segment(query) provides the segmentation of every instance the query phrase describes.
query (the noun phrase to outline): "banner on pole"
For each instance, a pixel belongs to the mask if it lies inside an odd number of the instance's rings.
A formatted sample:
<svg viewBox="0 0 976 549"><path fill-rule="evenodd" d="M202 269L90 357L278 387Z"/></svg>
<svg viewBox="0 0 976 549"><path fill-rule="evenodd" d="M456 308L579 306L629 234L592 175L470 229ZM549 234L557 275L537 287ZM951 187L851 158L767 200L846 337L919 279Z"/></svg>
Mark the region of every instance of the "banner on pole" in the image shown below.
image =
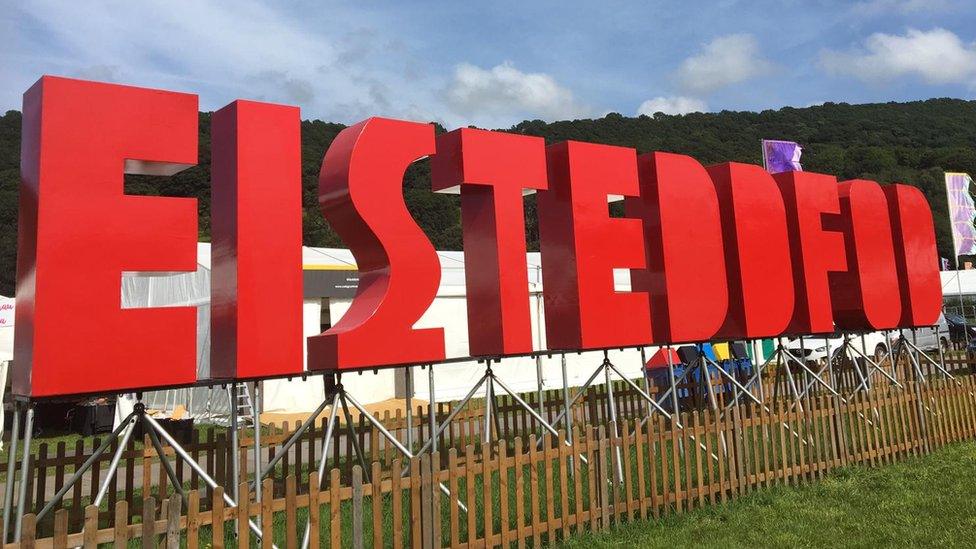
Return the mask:
<svg viewBox="0 0 976 549"><path fill-rule="evenodd" d="M955 256L963 255L976 254L976 214L976 205L969 191L972 180L969 174L963 173L945 173L945 179L950 221L955 252Z"/></svg>
<svg viewBox="0 0 976 549"><path fill-rule="evenodd" d="M771 173L777 173L793 171L803 171L800 162L800 157L802 153L802 148L797 142L778 140L762 140L763 158L765 169Z"/></svg>

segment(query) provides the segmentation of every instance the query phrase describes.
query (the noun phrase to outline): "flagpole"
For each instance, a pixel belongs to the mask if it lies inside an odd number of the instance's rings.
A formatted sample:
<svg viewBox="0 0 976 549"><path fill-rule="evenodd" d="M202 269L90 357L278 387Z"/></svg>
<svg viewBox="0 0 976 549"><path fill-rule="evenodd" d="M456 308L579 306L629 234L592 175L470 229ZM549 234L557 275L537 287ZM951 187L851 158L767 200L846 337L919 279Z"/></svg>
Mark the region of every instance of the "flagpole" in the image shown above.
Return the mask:
<svg viewBox="0 0 976 549"><path fill-rule="evenodd" d="M957 284L957 296L959 301L960 313L964 321L963 331L967 349L969 344L968 327L968 321L966 317L961 281L961 272L959 268L959 264L958 247L956 239L956 231L954 225L954 217L948 182L946 180L946 190L947 206L950 219L950 231L952 239L953 249L953 259ZM957 173L950 172L945 174L946 178L951 175L965 175ZM966 192L968 193L969 179L967 174Z"/></svg>

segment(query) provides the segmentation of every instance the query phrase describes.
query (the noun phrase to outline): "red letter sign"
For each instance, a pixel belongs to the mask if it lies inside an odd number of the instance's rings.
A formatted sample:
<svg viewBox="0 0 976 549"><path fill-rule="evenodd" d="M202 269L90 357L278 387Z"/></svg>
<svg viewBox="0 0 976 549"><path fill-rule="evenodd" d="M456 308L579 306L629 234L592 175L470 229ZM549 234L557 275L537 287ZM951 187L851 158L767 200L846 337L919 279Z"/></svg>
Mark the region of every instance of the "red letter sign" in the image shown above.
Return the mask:
<svg viewBox="0 0 976 549"><path fill-rule="evenodd" d="M196 267L197 212L195 199L125 196L123 173L171 175L197 163L197 97L193 95L45 76L25 94L22 142L15 349L12 390L18 395L45 396L145 388L192 383L196 376L196 310L192 307L121 309L121 277L123 271L193 271Z"/></svg>
<svg viewBox="0 0 976 549"><path fill-rule="evenodd" d="M648 292L650 299L651 325L654 343L677 343L709 340L725 321L728 308L728 293L718 201L714 186L704 167L689 156L657 152L639 156L638 163L641 190L640 197L625 198L627 216L643 219L644 243L647 259L647 269L630 271L633 290Z"/></svg>
<svg viewBox="0 0 976 549"><path fill-rule="evenodd" d="M440 279L440 265L435 249L407 210L402 191L403 173L413 161L436 152L433 125L378 118L371 118L341 131L326 153L319 178L319 201L326 218L354 254L361 275L355 299L338 323L322 334L308 338L308 364L310 370L345 369L436 361L445 357L443 329L414 329L414 325L435 298Z"/></svg>
<svg viewBox="0 0 976 549"><path fill-rule="evenodd" d="M543 138L472 129L460 129L437 137L437 154L431 158L431 174L434 191L440 191L460 185L464 249L468 328L471 356L529 353L532 349L522 189L543 189L547 188L545 146Z"/></svg>
<svg viewBox="0 0 976 549"><path fill-rule="evenodd" d="M834 331L830 287L827 273L846 270L844 238L841 232L824 230L824 214L840 214L840 206L836 177L816 173L791 171L773 175L782 194L787 216L787 225L790 243L795 302L792 319L787 329L790 334L806 334L829 333Z"/></svg>
<svg viewBox="0 0 976 549"><path fill-rule="evenodd" d="M847 272L831 274L831 292L837 328L853 330L872 330L889 329L897 326L901 311L900 300L894 298L899 291L891 226L884 192L876 182L865 180L844 181L839 185L842 215L842 225L847 243Z"/></svg>
<svg viewBox="0 0 976 549"><path fill-rule="evenodd" d="M932 214L926 199L919 189L904 184L895 184L883 187L887 200L892 229L902 306L902 312L899 327L931 326L937 323L943 302Z"/></svg>
<svg viewBox="0 0 976 549"><path fill-rule="evenodd" d="M729 311L725 323L716 335L725 339L748 339L780 335L786 329L792 316L794 305L794 290L784 204L777 185L770 174L758 166L735 163L727 163L707 168L718 192L725 245L725 259L728 276L729 298ZM702 259L702 268L708 268L707 258Z"/></svg>
<svg viewBox="0 0 976 549"><path fill-rule="evenodd" d="M572 349L601 348L642 344L650 342L650 322L647 295L642 293L619 293L614 290L613 269L645 267L640 220L610 218L607 195L637 196L639 192L635 150L627 148L576 142L565 142L547 147L549 190L538 194L538 203L547 339L549 349Z"/></svg>
<svg viewBox="0 0 976 549"><path fill-rule="evenodd" d="M302 372L303 368L302 297L301 153L299 108L246 101L236 101L213 114L212 122L212 274L211 319L212 327L211 378L250 378Z"/></svg>

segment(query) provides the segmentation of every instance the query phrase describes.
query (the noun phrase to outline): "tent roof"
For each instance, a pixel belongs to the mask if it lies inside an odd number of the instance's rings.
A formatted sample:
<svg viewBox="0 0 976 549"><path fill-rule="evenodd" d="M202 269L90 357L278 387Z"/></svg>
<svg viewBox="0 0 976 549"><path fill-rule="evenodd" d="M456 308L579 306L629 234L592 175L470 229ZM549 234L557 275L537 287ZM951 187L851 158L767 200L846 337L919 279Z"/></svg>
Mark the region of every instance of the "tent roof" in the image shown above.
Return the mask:
<svg viewBox="0 0 976 549"><path fill-rule="evenodd" d="M956 295L961 292L963 294L976 294L976 269L966 269L958 271L941 271L942 291L944 296Z"/></svg>

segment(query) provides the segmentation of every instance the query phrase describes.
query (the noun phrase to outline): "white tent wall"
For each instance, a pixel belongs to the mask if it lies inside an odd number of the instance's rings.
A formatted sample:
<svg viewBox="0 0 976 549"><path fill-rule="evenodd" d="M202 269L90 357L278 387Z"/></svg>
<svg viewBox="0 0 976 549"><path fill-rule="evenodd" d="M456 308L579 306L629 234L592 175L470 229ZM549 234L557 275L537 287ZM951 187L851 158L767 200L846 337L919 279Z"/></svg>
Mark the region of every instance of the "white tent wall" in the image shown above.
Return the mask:
<svg viewBox="0 0 976 549"><path fill-rule="evenodd" d="M197 371L201 380L209 377L210 315L210 245L202 242L198 247L198 269L192 273L153 275L142 273L127 273L123 278L122 307L197 306ZM446 353L449 358L469 356L463 252L439 252L442 267L440 285L435 300L415 326L419 328L442 327L445 332ZM150 408L170 411L182 404L193 417L223 420L229 412L229 401L226 391L218 387L168 390L145 393L145 401ZM323 397L321 376L266 381L263 386L263 410L270 412L300 413L313 411ZM343 383L362 403L371 403L403 396L401 368L387 368L345 374ZM437 401L461 398L484 372L484 366L473 360L459 363L436 365L435 370L435 388ZM538 253L530 253L527 258L533 347L538 350L545 348L540 258ZM514 391L534 391L537 387L535 358L507 358L494 370ZM576 386L582 384L602 360L602 353L571 353L567 357L569 384ZM354 263L349 250L305 248L303 262L309 264L347 266ZM621 371L633 378L641 377L640 352L631 350L610 352L611 358ZM303 303L304 337L319 334L321 318L321 299L306 299ZM563 386L559 354L541 359L544 388L557 388ZM427 371L415 368L412 372L416 398L430 399ZM350 306L351 299L331 298L329 302L330 321L334 326ZM629 291L629 280L625 270L614 272L616 291ZM595 382L604 383L602 376Z"/></svg>
<svg viewBox="0 0 976 549"><path fill-rule="evenodd" d="M13 358L14 312L14 299L0 295L0 450L4 449L2 440L4 421L4 408L2 404L6 389L7 383L7 376L9 369L9 365Z"/></svg>
<svg viewBox="0 0 976 549"><path fill-rule="evenodd" d="M418 323L417 327L443 327L445 331L446 353L449 358L469 356L468 343L466 300L463 292L453 295L439 295L430 308ZM434 386L436 398L440 402L462 398L485 372L485 365L472 361L437 365L434 369ZM530 392L538 388L536 359L532 357L515 357L503 359L499 364L493 364L492 369L505 384L515 391ZM581 386L603 361L603 352L567 353L567 377L570 386ZM534 291L530 296L530 309L533 345L536 350L545 349L544 309L540 292ZM630 378L640 378L642 365L639 350L629 349L622 351L616 350L610 351L610 358L617 367ZM560 354L555 354L550 357L541 357L543 389L554 389L563 387ZM428 370L413 369L415 397L426 400L430 399ZM605 379L601 376L595 383L604 383Z"/></svg>
<svg viewBox="0 0 976 549"><path fill-rule="evenodd" d="M197 270L191 273L124 273L122 279L122 308L189 306L197 308L197 329L196 347L197 377L205 380L210 374L210 243L199 243L197 253ZM191 416L199 418L213 417L219 420L229 414L229 399L224 389L199 387L146 392L143 399L148 409L172 411L178 406L184 406Z"/></svg>

